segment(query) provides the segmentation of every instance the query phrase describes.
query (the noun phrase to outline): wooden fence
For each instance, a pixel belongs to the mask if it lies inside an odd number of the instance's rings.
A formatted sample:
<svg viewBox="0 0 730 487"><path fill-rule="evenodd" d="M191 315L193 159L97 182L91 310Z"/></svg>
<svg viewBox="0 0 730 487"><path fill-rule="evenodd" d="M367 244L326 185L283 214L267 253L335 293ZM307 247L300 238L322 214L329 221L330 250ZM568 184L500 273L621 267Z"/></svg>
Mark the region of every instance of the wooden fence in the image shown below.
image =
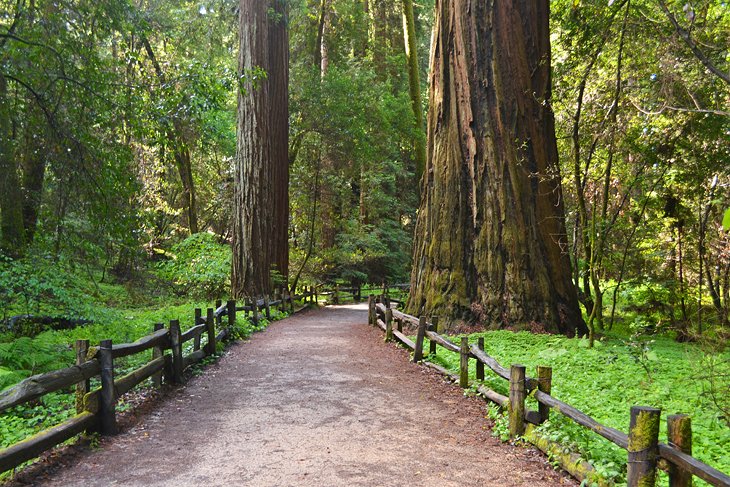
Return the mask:
<svg viewBox="0 0 730 487"><path fill-rule="evenodd" d="M629 487L654 486L657 468L668 471L671 487L687 487L692 485L692 475L696 476L714 486L730 487L730 477L691 456L691 423L688 415L672 415L668 417L668 443L659 442L659 426L661 411L655 408L638 406L630 407L629 434L601 424L586 414L552 396L551 391L552 369L548 367L537 367L537 378L527 377L525 366L514 364L508 369L499 364L494 358L485 353L483 338L479 339L478 343L469 345L467 337L462 337L459 344L454 343L436 332L435 325L423 317L417 318L393 309L371 295L369 299L369 322L385 331L387 341L396 340L413 352L413 362L422 362L424 357L423 349L425 338L429 338L430 354L436 353L437 345L460 355L460 374L455 374L435 364L427 363L431 367L459 382L460 387L469 388L468 368L470 359L476 360L476 380L484 380L485 366L500 378L509 382L509 393L508 397L479 384L476 388L484 398L508 410L510 436L516 437L531 433L533 426L547 421L551 409L603 437L627 451L628 464L627 481ZM403 323L410 323L418 328L415 343L402 332ZM525 404L526 397L532 394L538 403L538 411L527 410Z"/></svg>
<svg viewBox="0 0 730 487"><path fill-rule="evenodd" d="M116 404L119 398L150 377L154 385L159 387L163 381L172 384L181 384L184 380L184 370L216 352L216 344L231 337L237 312L242 311L258 325L260 311L269 319L271 308L277 306L294 311L294 300L315 302L316 291L306 288L301 294L292 297L282 293L271 300L266 296L238 307L233 299L224 304L219 300L214 308L208 308L204 318L201 309L194 309L193 326L182 333L179 320L171 320L167 328L161 323L153 324L153 333L129 344L113 344L111 340L102 340L97 347L90 347L89 340L76 340L76 365L33 376L0 393L0 412L36 400L49 393L76 387L76 416L6 448L0 450L0 473L10 470L84 431L111 435L117 433ZM114 377L114 359L151 351L150 361L122 377ZM100 387L91 390L90 379L99 377ZM190 353L183 355L183 344L193 341Z"/></svg>

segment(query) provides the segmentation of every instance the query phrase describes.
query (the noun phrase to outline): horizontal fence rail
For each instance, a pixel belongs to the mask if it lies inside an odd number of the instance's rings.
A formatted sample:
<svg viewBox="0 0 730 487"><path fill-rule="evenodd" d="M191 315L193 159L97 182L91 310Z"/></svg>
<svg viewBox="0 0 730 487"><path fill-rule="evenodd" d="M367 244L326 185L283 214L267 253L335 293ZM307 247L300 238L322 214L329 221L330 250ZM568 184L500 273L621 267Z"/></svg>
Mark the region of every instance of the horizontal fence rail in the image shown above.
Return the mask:
<svg viewBox="0 0 730 487"><path fill-rule="evenodd" d="M551 396L552 369L548 367L538 367L538 378L527 377L523 366L515 364L508 369L501 365L484 351L483 339L476 345L469 345L465 336L459 345L436 332L436 323L430 322L424 317L418 318L390 308L383 302L388 300L369 295L369 322L385 331L387 341L394 340L413 351L413 362L422 362L424 338L428 338L430 342L430 353L436 353L436 347L440 346L451 352L461 354L460 374L455 374L436 364L426 363L431 367L459 382L461 387L469 387L468 360L477 360L477 379L484 380L484 367L492 371L496 376L509 382L509 398L480 384L476 388L483 397L508 410L511 437L522 436L535 425L545 422L552 410L591 430L628 452L628 468L627 479L629 487L653 486L657 467L668 471L671 487L690 487L693 474L714 486L730 487L730 476L696 459L689 454L691 439L690 418L685 415L673 415L668 417L668 443L660 443L658 438L660 410L646 407L631 407L629 434L602 424L576 408ZM403 322L417 327L416 343L402 333ZM539 404L539 411L528 411L525 407L525 398L531 393Z"/></svg>

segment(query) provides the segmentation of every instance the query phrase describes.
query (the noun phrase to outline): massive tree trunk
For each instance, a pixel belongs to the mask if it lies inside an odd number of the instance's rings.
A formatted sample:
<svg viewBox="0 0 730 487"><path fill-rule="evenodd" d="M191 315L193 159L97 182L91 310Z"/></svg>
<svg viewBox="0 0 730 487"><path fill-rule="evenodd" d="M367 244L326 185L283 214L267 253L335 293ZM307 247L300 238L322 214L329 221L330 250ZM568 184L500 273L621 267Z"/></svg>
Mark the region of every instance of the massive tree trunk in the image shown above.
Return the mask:
<svg viewBox="0 0 730 487"><path fill-rule="evenodd" d="M288 160L288 117L289 113L288 105L289 53L286 0L273 0L274 19L270 19L269 44L269 70L271 106L271 119L272 145L271 149L272 171L273 208L274 226L272 264L284 279L285 284L288 277L289 257L288 239L289 221L289 204L288 185L289 181Z"/></svg>
<svg viewBox="0 0 730 487"><path fill-rule="evenodd" d="M271 289L270 273L281 257L279 243L288 248L288 238L280 243L281 226L287 223L275 221L283 213L281 207L274 204L274 196L281 198L288 188L282 186L284 179L288 182L287 101L272 97L287 97L286 82L280 78L289 76L286 61L279 58L289 49L276 43L286 43L286 16L280 14L284 7L276 0L272 2L240 0L240 36L239 71L243 78L239 92L238 105L237 153L234 174L234 200L232 282L233 297L258 296L268 293ZM255 75L261 68L268 74L265 78ZM286 175L279 174L282 164L286 169Z"/></svg>
<svg viewBox="0 0 730 487"><path fill-rule="evenodd" d="M424 181L424 191L417 221L409 309L416 314L446 315L451 319L477 320L489 327L516 325L541 326L548 331L570 334L587 331L578 308L576 292L571 279L553 117L550 104L549 0L516 0L509 2L485 2L473 0L437 0L431 59L430 100L428 122L428 158Z"/></svg>
<svg viewBox="0 0 730 487"><path fill-rule="evenodd" d="M19 182L17 161L14 154L12 136L10 99L8 93L7 80L0 71L0 249L9 255L15 257L20 255L24 249L25 237L22 209L22 195Z"/></svg>

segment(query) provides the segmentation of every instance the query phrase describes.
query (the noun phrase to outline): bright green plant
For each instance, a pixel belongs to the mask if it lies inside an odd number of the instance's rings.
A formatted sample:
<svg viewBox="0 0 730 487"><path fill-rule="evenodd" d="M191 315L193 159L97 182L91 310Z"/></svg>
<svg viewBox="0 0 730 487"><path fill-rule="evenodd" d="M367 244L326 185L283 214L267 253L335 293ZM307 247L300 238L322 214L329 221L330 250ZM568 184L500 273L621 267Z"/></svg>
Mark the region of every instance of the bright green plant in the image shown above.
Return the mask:
<svg viewBox="0 0 730 487"><path fill-rule="evenodd" d="M231 255L229 246L218 243L213 235L206 233L198 233L173 246L169 254L171 258L158 264L158 272L161 277L172 282L180 294L184 294L211 299L222 296L230 286L230 263Z"/></svg>

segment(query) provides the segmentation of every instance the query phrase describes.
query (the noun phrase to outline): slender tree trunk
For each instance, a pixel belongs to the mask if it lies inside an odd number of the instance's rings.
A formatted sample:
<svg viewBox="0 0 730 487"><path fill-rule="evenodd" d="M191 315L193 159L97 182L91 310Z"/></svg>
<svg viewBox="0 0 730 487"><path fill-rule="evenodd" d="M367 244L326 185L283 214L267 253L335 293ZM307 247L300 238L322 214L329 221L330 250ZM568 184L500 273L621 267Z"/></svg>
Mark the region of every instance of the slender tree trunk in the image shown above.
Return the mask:
<svg viewBox="0 0 730 487"><path fill-rule="evenodd" d="M42 197L46 167L46 156L45 152L46 148L44 143L38 144L34 139L33 135L38 135L33 131L29 131L26 141L26 152L23 160L22 169L23 208L22 209L26 241L31 244L34 238L38 220L38 215Z"/></svg>
<svg viewBox="0 0 730 487"><path fill-rule="evenodd" d="M409 85L409 91L414 118L415 128L414 148L415 156L415 173L417 185L420 195L420 184L426 162L426 150L425 139L423 131L423 115L421 103L421 97L420 82L418 58L416 44L415 20L412 0L403 0L403 27L405 51L408 65Z"/></svg>
<svg viewBox="0 0 730 487"><path fill-rule="evenodd" d="M22 253L25 243L25 235L22 208L22 195L19 180L17 163L14 152L12 132L11 109L6 77L0 72L0 249L11 256L16 257Z"/></svg>
<svg viewBox="0 0 730 487"><path fill-rule="evenodd" d="M192 163L184 126L181 120L175 119L171 125L169 122L162 122L165 128L166 136L171 146L176 167L180 177L183 189L183 202L188 222L188 228L191 234L199 233L195 187L192 172ZM152 63L159 82L164 85L166 82L166 77L155 55L149 40L143 34L142 41L149 58Z"/></svg>
<svg viewBox="0 0 730 487"><path fill-rule="evenodd" d="M578 307L577 295L571 277L559 173L553 114L550 108L551 91L549 29L549 4L547 0L517 0L510 2L484 2L473 0L437 0L435 28L432 46L428 132L428 158L424 178L424 192L418 215L409 307L412 312L427 315L446 315L453 319L477 319L490 326L538 323L547 331L569 334L587 332Z"/></svg>

